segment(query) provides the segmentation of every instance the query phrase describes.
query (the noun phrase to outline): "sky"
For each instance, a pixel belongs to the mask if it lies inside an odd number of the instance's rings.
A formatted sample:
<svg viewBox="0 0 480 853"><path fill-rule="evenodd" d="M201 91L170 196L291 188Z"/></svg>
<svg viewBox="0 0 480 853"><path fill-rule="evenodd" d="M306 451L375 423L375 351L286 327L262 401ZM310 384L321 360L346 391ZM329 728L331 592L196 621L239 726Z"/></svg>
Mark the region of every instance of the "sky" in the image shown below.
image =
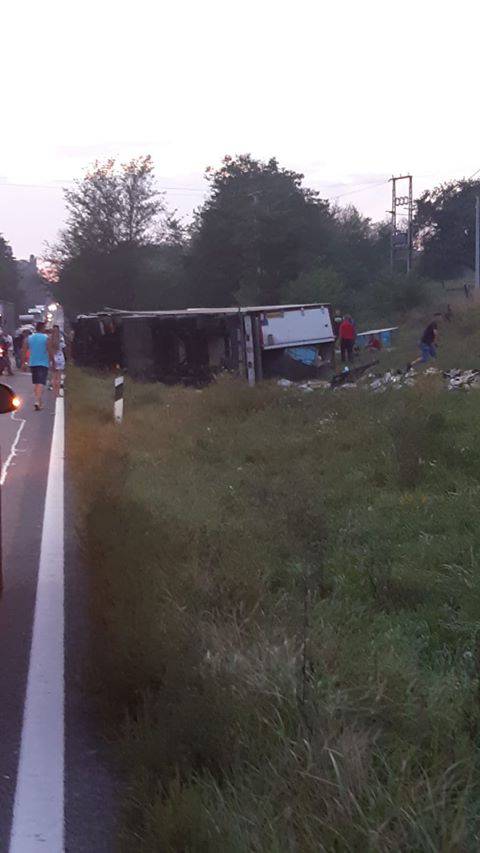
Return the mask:
<svg viewBox="0 0 480 853"><path fill-rule="evenodd" d="M166 190L167 205L187 219L205 197L204 167L218 165L225 154L247 153L262 159L276 156L281 165L305 173L305 183L341 204L352 203L372 219L382 219L390 206L389 176L412 172L415 196L444 180L470 176L480 168L477 113L479 4L475 2L361 0L201 0L84 0L78 4L59 0L26 0L2 6L0 165L0 232L9 240L17 257L43 253L45 241L53 242L65 216L62 187L81 175L92 161L113 156L123 160L144 152L153 155L159 187Z"/></svg>

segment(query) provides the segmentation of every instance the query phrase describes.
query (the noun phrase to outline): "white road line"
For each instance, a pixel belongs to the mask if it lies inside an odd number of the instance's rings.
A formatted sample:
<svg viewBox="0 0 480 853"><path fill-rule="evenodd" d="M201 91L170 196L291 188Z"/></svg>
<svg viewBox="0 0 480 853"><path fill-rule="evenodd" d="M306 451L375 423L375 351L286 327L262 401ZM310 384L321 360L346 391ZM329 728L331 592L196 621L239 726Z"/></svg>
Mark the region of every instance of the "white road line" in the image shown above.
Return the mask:
<svg viewBox="0 0 480 853"><path fill-rule="evenodd" d="M12 411L11 419L19 423L19 427L17 431L16 436L10 450L10 452L2 467L0 479L0 485L4 484L11 463L16 454L16 449L22 432L26 422L25 419L19 419L15 417L16 413Z"/></svg>
<svg viewBox="0 0 480 853"><path fill-rule="evenodd" d="M64 405L63 398L57 398L47 486L31 650L12 825L9 853L61 853L64 849Z"/></svg>

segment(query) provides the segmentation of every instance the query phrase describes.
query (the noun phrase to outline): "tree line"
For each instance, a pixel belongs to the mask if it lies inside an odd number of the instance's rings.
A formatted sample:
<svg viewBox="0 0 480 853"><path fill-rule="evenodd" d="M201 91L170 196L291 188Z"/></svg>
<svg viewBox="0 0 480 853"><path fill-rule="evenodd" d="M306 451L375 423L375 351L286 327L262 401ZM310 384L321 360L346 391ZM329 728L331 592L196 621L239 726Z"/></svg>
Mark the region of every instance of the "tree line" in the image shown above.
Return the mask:
<svg viewBox="0 0 480 853"><path fill-rule="evenodd" d="M27 312L28 308L33 307L32 288L34 293L44 289L48 292L49 284L35 266L31 267L28 262L23 262L23 272L20 274L19 265L13 254L12 248L4 236L0 233L0 301L13 303L17 315Z"/></svg>
<svg viewBox="0 0 480 853"><path fill-rule="evenodd" d="M17 268L11 247L5 238L0 233L0 300L7 301L16 303L19 296L19 277Z"/></svg>
<svg viewBox="0 0 480 853"><path fill-rule="evenodd" d="M58 283L58 297L70 315L103 309L167 309L191 307L326 301L360 316L388 317L421 302L425 295L424 278L446 279L456 277L474 265L474 197L480 190L480 181L452 182L425 193L417 200L414 228L416 249L414 271L410 276L390 272L390 230L388 222L373 223L353 206L339 208L303 184L303 174L281 167L275 158L263 162L248 154L225 158L218 168L207 168L208 196L187 227L166 208L164 196L156 189L153 160L146 155L122 164L112 159L96 164L65 193L67 220L56 244L49 248L46 258ZM15 290L13 257L6 241L0 241L0 297Z"/></svg>

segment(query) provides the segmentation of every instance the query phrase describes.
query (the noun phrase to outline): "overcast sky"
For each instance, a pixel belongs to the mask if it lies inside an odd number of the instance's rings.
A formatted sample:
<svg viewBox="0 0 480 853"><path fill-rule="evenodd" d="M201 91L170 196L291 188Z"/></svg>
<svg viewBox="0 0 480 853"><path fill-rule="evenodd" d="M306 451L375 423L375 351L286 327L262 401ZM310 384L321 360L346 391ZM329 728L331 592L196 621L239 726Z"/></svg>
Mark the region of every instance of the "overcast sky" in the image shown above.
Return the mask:
<svg viewBox="0 0 480 853"><path fill-rule="evenodd" d="M44 240L52 241L63 220L62 184L78 176L96 158L152 153L160 186L168 188L167 203L186 216L203 200L203 168L219 163L223 155L249 152L260 158L277 157L282 165L304 172L307 183L329 197L341 195L339 203L351 202L377 220L390 205L388 178L395 173L413 172L415 194L448 178L468 176L480 169L478 49L480 15L477 2L433 0L362 0L244 0L234 3L229 0L83 0L78 4L61 0L30 0L2 4L0 175L0 231L9 239L18 258L41 253Z"/></svg>

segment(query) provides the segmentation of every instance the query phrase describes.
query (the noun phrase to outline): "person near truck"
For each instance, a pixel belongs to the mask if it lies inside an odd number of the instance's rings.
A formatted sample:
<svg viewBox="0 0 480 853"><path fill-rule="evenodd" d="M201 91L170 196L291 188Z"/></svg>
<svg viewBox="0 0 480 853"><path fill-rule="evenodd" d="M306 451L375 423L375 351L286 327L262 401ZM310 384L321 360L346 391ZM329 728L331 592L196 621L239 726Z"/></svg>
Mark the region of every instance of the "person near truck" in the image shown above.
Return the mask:
<svg viewBox="0 0 480 853"><path fill-rule="evenodd" d="M370 335L369 340L366 346L367 349L372 352L376 352L380 351L382 346L381 341L377 334L374 333Z"/></svg>
<svg viewBox="0 0 480 853"><path fill-rule="evenodd" d="M438 324L434 319L424 329L419 345L421 354L414 361L407 363L407 371L411 369L415 364L422 363L427 363L431 358L435 359L437 352L438 330Z"/></svg>
<svg viewBox="0 0 480 853"><path fill-rule="evenodd" d="M337 308L334 313L333 324L333 330L335 338L335 341L337 341L339 337L339 330L343 319L340 311Z"/></svg>
<svg viewBox="0 0 480 853"><path fill-rule="evenodd" d="M339 330L339 334L341 357L342 362L344 362L348 359L349 363L353 361L353 349L356 336L355 327L351 315L346 315L340 325Z"/></svg>

